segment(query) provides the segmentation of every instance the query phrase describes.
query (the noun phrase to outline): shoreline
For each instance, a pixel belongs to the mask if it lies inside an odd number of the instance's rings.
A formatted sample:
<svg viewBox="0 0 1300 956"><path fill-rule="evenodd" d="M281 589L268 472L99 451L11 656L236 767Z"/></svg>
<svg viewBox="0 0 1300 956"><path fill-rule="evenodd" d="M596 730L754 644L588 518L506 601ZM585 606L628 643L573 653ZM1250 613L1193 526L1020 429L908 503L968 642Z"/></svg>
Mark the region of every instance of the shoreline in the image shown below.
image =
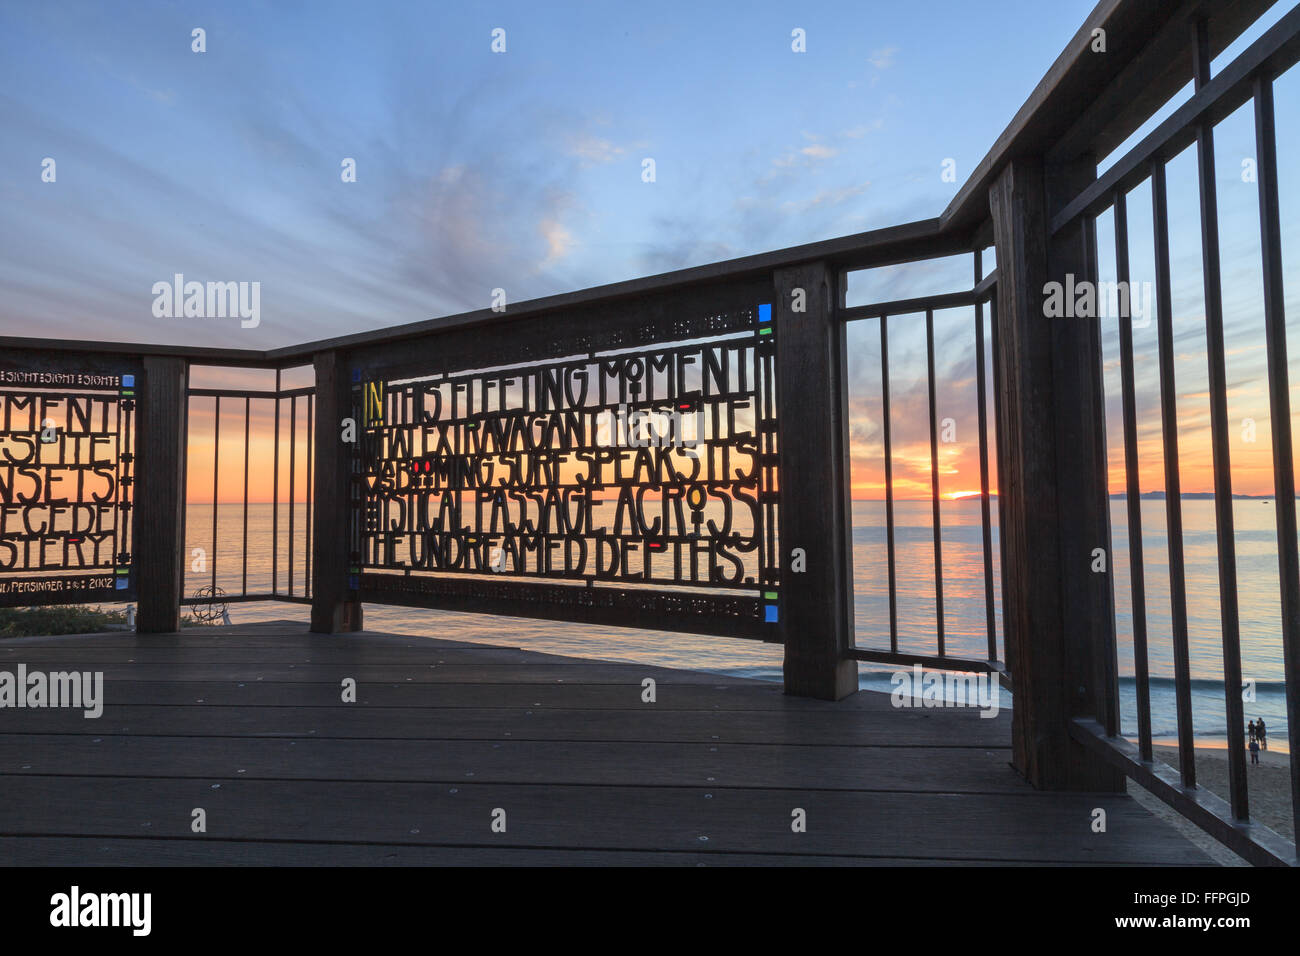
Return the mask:
<svg viewBox="0 0 1300 956"><path fill-rule="evenodd" d="M1222 754L1228 750L1228 740L1223 737L1195 737L1194 748L1198 754L1203 751ZM1282 760L1282 765L1286 765L1289 755L1288 741L1285 736L1275 741L1270 734L1268 750L1260 750L1261 765L1267 756L1279 756ZM1162 738L1153 738L1153 748L1170 750L1176 753L1178 746L1176 738L1164 737ZM1123 735L1136 746L1139 739L1135 736ZM1249 763L1249 752L1246 757Z"/></svg>
<svg viewBox="0 0 1300 956"><path fill-rule="evenodd" d="M1260 751L1260 764L1252 765L1247 754L1248 794L1251 818L1289 840L1295 839L1292 811L1289 766L1289 755L1283 751ZM1228 762L1226 741L1217 746L1205 745L1198 739L1195 750L1198 785L1226 800L1228 796ZM1154 757L1174 768L1179 766L1177 745L1153 743Z"/></svg>

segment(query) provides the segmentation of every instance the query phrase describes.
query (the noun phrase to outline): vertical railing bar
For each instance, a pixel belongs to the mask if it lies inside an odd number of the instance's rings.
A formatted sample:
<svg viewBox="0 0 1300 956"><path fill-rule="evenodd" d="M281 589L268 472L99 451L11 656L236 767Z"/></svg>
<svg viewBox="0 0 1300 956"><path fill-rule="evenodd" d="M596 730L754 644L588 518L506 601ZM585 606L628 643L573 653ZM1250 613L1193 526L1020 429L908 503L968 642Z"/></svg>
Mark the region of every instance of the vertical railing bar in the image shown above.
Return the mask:
<svg viewBox="0 0 1300 956"><path fill-rule="evenodd" d="M132 455L132 460L129 464L129 470L132 476L132 489L133 507L138 498L135 493L139 474L137 441L135 437L137 430L133 427L139 411L138 400L132 409L125 414L125 442ZM188 495L187 473L187 462L182 464L181 511L179 534L182 542L186 541ZM123 529L123 541L127 543L125 550L133 554L132 562L135 562L135 523L132 519L125 521ZM189 400L187 396L184 435L185 444L188 448L189 425ZM141 393L138 387L135 390L137 398ZM138 601L139 596L138 591L136 595ZM188 375L188 364L186 370Z"/></svg>
<svg viewBox="0 0 1300 956"><path fill-rule="evenodd" d="M1120 719L1118 673L1118 648L1115 636L1116 631L1114 581L1113 574L1105 576L1103 584L1106 592L1104 599L1107 610L1106 632L1100 635L1101 669L1093 674L1105 691L1101 702L1103 727L1107 736L1117 736L1120 730ZM1100 503L1104 514L1102 536L1109 550L1113 550L1113 539L1109 508L1108 477L1106 472L1107 450L1104 414L1104 386L1102 390L1103 410L1099 429L1102 475L1102 499ZM1084 243L1084 271L1094 279L1099 275L1098 250L1098 227L1095 215L1087 214L1082 219ZM1098 380L1100 386L1102 356L1098 339L1098 351L1096 355ZM1100 337L1100 324L1095 327Z"/></svg>
<svg viewBox="0 0 1300 956"><path fill-rule="evenodd" d="M765 512L767 548L767 569L778 576L779 583L785 585L785 580L779 577L780 560L778 554L778 540L779 528L776 515L777 503L776 496L772 495L770 473L760 468L766 488L769 493ZM771 421L775 418L778 397L775 392L778 386L775 373L774 356L770 351L761 357L755 365L756 384L760 370L762 375L762 390L766 420ZM767 454L775 454L780 450L782 440L778 423L778 431L768 433L766 439Z"/></svg>
<svg viewBox="0 0 1300 956"><path fill-rule="evenodd" d="M892 654L898 651L894 510L892 472L892 432L891 427L887 316L880 316L882 402L886 504L886 518L890 631L890 645Z"/></svg>
<svg viewBox="0 0 1300 956"><path fill-rule="evenodd" d="M214 454L212 536L212 551L210 556L212 595L214 601L216 597L217 570L218 526L218 499L219 461L220 395L214 398Z"/></svg>
<svg viewBox="0 0 1300 956"><path fill-rule="evenodd" d="M186 555L191 555L190 544L190 453L190 412L194 411L194 401L187 390L193 370L189 362L185 362L185 389L185 425L181 439L183 448L186 452L181 461L181 526L178 530L182 542L181 555L181 590L178 597L185 601L186 568L193 566L185 561ZM135 454L135 477L139 478L139 455ZM135 544L134 522L130 522L134 529L131 533L131 544ZM131 428L131 419L136 418L132 414L126 421L126 427ZM181 620L186 619L182 608ZM135 394L144 394L137 388ZM143 375L148 376L147 368ZM199 533L196 527L195 536ZM140 501L138 496L135 503ZM136 447L136 454L140 450ZM141 595L136 593L138 599ZM139 490L138 484L135 491Z"/></svg>
<svg viewBox="0 0 1300 956"><path fill-rule="evenodd" d="M1136 695L1140 754L1143 761L1153 760L1148 647L1140 486L1139 482L1131 300L1132 296L1129 251L1126 194L1122 188L1115 191L1113 203L1116 267L1116 276L1120 292L1119 332L1129 556Z"/></svg>
<svg viewBox="0 0 1300 956"><path fill-rule="evenodd" d="M311 597L312 528L313 523L312 505L313 467L314 463L313 448L314 394L308 394L306 398L307 414L307 443L306 448L307 466L305 497L305 512L306 534L305 551L304 596Z"/></svg>
<svg viewBox="0 0 1300 956"><path fill-rule="evenodd" d="M998 313L998 299L996 294L989 299L989 320L994 384L993 393L994 417L993 425L995 454L1001 446L1001 438L1000 429L1002 409L1001 390L997 383L1002 383L1000 355ZM1006 564L1006 537L1003 531L1005 527L1004 512L1004 493L1002 485L1001 458L998 462L999 490L998 510L999 518L999 591L1001 598L1001 605L1005 610L1006 604L1005 574ZM1006 646L1004 633L1002 645L1003 660L1006 660Z"/></svg>
<svg viewBox="0 0 1300 956"><path fill-rule="evenodd" d="M122 418L123 413L122 406L123 398L119 393L118 399L114 402L116 423L114 432L115 440L114 470L115 480L115 499L112 532L113 549L111 558L113 574L125 564L120 559L121 554L127 551L124 534L119 538L119 527L124 519L121 503L128 495L124 493L122 480L124 464L122 457L125 451Z"/></svg>
<svg viewBox="0 0 1300 956"><path fill-rule="evenodd" d="M984 308L982 300L975 303L976 333L976 359L980 476L983 561L985 595L988 657L990 661L998 659L993 579L991 527L988 460L986 371L985 364ZM982 277L982 251L977 248L974 252L974 265L976 284Z"/></svg>
<svg viewBox="0 0 1300 956"><path fill-rule="evenodd" d="M1190 687L1190 668L1182 519L1177 407L1173 337L1166 173L1164 159L1157 158L1152 161L1151 171L1156 278L1158 351L1166 501L1166 521L1171 613L1171 638L1175 675L1175 688L1180 775L1186 787L1196 786L1194 734Z"/></svg>
<svg viewBox="0 0 1300 956"><path fill-rule="evenodd" d="M768 496L767 505L768 566L780 576L781 561L776 537L780 535L780 525L777 521L777 507L776 496L772 492L772 472L767 472L763 479L767 484ZM776 421L777 396L776 389L780 387L776 379L776 352L768 351L763 356L763 394L767 396L767 421ZM775 455L780 450L781 432L767 432L768 454ZM777 420L777 429L781 425Z"/></svg>
<svg viewBox="0 0 1300 956"><path fill-rule="evenodd" d="M1196 128L1205 308L1218 557L1225 702L1227 725L1230 802L1234 819L1249 820L1249 810L1245 756L1243 744L1244 718L1242 697L1236 559L1231 473L1228 439L1226 360L1223 325L1221 275L1213 128L1208 120L1201 120ZM1195 23L1195 78L1198 91L1209 81L1210 59L1207 22L1202 18Z"/></svg>
<svg viewBox="0 0 1300 956"><path fill-rule="evenodd" d="M273 489L272 542L271 556L272 560L272 596L278 595L278 511L280 420L280 411L281 401L279 395L281 388L281 370L277 367L275 378L275 389L273 427L274 434L273 445Z"/></svg>
<svg viewBox="0 0 1300 956"><path fill-rule="evenodd" d="M936 384L933 309L926 309L927 364L932 498L932 525L934 548L934 565L937 653L942 657L945 653L941 528L941 509L939 495L938 457L937 452L938 441L936 401Z"/></svg>
<svg viewBox="0 0 1300 956"><path fill-rule="evenodd" d="M1296 841L1300 843L1300 626L1300 556L1297 552L1297 525L1283 275L1273 83L1267 75L1257 74L1254 80L1254 100L1265 322L1269 378L1275 501L1282 617L1282 634L1293 826Z"/></svg>
<svg viewBox="0 0 1300 956"><path fill-rule="evenodd" d="M1211 70L1212 60L1209 42L1208 21L1202 17L1198 19L1192 24L1193 58L1193 73L1194 91L1199 92L1211 79Z"/></svg>
<svg viewBox="0 0 1300 956"><path fill-rule="evenodd" d="M755 353L750 361L753 387L757 395L759 417L765 421L770 421L770 412L775 400L770 390L776 385L770 376L770 364L767 356ZM762 545L759 550L759 583L769 582L770 576L778 572L779 562L776 558L776 530L770 520L765 520L766 525ZM773 445L779 445L778 436L771 432L759 436L758 441L761 454L772 454ZM765 519L771 519L771 500L762 506ZM759 468L760 484L765 481L766 470Z"/></svg>
<svg viewBox="0 0 1300 956"><path fill-rule="evenodd" d="M287 585L288 595L292 598L294 591L294 562L295 506L296 502L295 490L296 448L297 441L296 420L296 408L298 396L291 396L290 423L289 459L289 504Z"/></svg>
<svg viewBox="0 0 1300 956"><path fill-rule="evenodd" d="M241 595L247 596L248 532L249 476L250 450L251 397L245 396L244 467L243 476L242 553L242 574Z"/></svg>

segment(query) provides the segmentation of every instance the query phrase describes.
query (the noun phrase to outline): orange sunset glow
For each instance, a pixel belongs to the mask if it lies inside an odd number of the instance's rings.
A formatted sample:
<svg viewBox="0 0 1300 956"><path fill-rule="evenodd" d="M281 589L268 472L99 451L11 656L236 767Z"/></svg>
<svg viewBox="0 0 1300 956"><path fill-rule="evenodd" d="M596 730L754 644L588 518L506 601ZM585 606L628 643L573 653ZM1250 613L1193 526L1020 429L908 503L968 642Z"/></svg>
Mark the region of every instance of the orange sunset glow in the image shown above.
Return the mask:
<svg viewBox="0 0 1300 956"><path fill-rule="evenodd" d="M1233 413L1233 405L1245 405L1250 393L1243 389L1231 393L1229 420L1237 426L1230 434L1233 493L1269 497L1273 492L1272 453L1267 415L1254 418L1253 442L1249 426L1241 423L1250 416ZM1179 473L1184 494L1214 491L1208 409L1201 395L1187 395L1180 398ZM897 500L931 498L931 467L928 427L924 421L902 435L896 418L893 446L893 492ZM211 503L213 487L213 400L197 397L191 401L187 490L190 503ZM218 500L224 503L242 502L245 476L243 401L223 402L221 417ZM249 416L250 465L247 476L249 502L269 502L273 499L274 419L271 401L254 401ZM305 453L307 437L306 402L299 398L296 420L290 423L289 401L282 403L280 427L279 500L287 502L292 468L295 500L303 501L310 473ZM959 500L980 495L979 445L973 434L971 440L940 443L938 451L939 490L942 500ZM1157 408L1141 408L1138 426L1139 486L1143 493L1165 489L1162 438ZM883 443L877 439L851 439L853 499L884 499ZM1110 456L1109 485L1111 494L1122 494L1126 488L1121 421L1116 413L1106 425ZM989 481L991 494L997 495L997 472L993 442L989 441ZM871 416L855 403L852 426L872 425ZM290 447L291 423L296 432L298 446L291 462ZM1266 402L1263 385L1255 385L1259 400Z"/></svg>

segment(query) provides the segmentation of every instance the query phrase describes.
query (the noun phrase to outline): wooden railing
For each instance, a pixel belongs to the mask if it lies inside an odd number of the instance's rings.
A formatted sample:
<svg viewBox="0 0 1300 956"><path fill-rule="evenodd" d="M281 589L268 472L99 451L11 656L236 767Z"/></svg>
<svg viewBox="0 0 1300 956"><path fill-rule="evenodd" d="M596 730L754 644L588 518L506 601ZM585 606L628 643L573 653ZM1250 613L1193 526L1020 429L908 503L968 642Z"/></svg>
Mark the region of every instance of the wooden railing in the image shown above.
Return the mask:
<svg viewBox="0 0 1300 956"><path fill-rule="evenodd" d="M188 552L201 558L190 561L182 605L226 604L268 600L310 603L312 573L314 385L285 386L278 367L269 388L195 387L192 381L187 390L187 444L191 452L197 445L212 446L210 484L206 467L199 475L190 460L186 482L204 499L198 506L187 496L184 535ZM269 536L264 529L253 528L250 538L250 487L261 489L270 470L269 508L271 512ZM269 418L271 453L268 461L253 461L253 443L268 430L261 424ZM233 489L222 481L223 448L228 456L233 451L240 466ZM238 517L238 549L229 544L230 521L223 526L222 517ZM221 552L238 552L238 565L233 567L221 561ZM190 521L198 507L211 507L210 516L199 522ZM250 591L250 556L254 561Z"/></svg>
<svg viewBox="0 0 1300 956"><path fill-rule="evenodd" d="M1196 142L1201 193L1227 709L1232 732L1241 733L1240 683L1212 147L1213 125L1245 101L1255 102L1284 642L1291 753L1299 742L1300 610L1271 81L1300 58L1300 9L1289 12L1214 77L1209 63L1272 5L1263 1L1157 3L1103 0L940 218L554 297L276 350L256 351L3 340L3 373L37 370L135 375L135 487L113 519L134 529L125 595L138 599L140 631L174 631L181 602L186 373L190 363L275 369L313 364L311 628L321 633L360 628L363 602L385 602L756 638L784 645L786 692L834 700L856 691L858 660L999 672L1013 685L1012 762L1037 788L1120 792L1131 777L1254 862L1295 863L1295 845L1249 819L1241 750L1233 752L1229 803L1196 786L1178 533L1171 534L1181 776L1153 760L1143 594L1130 315L1119 322L1140 734L1136 748L1120 735L1113 567L1089 574L1097 549L1111 553L1101 333L1096 317L1048 318L1043 301L1050 282L1098 281L1096 216L1113 208L1121 276L1126 275L1126 192L1151 178L1159 260L1160 369L1170 529L1178 529L1179 498L1163 163ZM986 657L953 657L945 644L938 483L933 484L937 620L934 653L901 653L894 618L894 544L889 536L889 646L855 646L844 330L850 321L878 320L887 402L889 318L959 306L976 309ZM846 272L981 250L994 245L998 269L963 292L849 308L844 299ZM612 415L676 411L698 416L700 448L624 446L596 436ZM1099 177L1096 166L1193 78L1195 94ZM934 344L930 331L927 376L934 475ZM1003 634L996 628L993 548L1000 554ZM984 308L991 314L992 370L983 363ZM624 508L622 529L602 512L606 496ZM996 544L989 467L997 463ZM993 392L996 422L984 421L986 392ZM1290 761L1293 796L1300 797L1296 760Z"/></svg>
<svg viewBox="0 0 1300 956"><path fill-rule="evenodd" d="M1295 862L1295 844L1250 821L1214 126L1246 103L1253 103L1257 151L1255 155L1278 552L1280 566L1281 644L1285 675L1291 754L1300 743L1296 681L1300 681L1300 565L1298 565L1273 81L1300 58L1300 8L1293 9L1213 77L1210 64L1216 51L1209 18L1198 16L1172 24L1175 38L1179 29L1194 84L1193 96L1099 177L1061 195L1059 202L1045 211L1050 242L1068 241L1072 235L1096 246L1096 218L1109 210L1113 223L1117 280L1129 289L1130 279L1128 193L1145 184L1151 191L1172 635L1178 725L1179 772L1154 762L1133 346L1130 296L1121 297L1118 330L1139 742L1136 747L1118 735L1117 692L1108 692L1099 713L1077 713L1070 724L1071 738L1147 787L1253 862ZM1225 707L1228 728L1228 801L1197 786L1181 499L1166 163L1194 143L1199 200ZM1293 823L1300 832L1300 760L1290 759ZM1096 279L1095 247L1085 264Z"/></svg>
<svg viewBox="0 0 1300 956"><path fill-rule="evenodd" d="M996 360L996 271L984 276L982 250L974 249L970 255L975 279L970 290L848 307L842 304L836 315L843 324L875 322L880 344L880 402L883 439L882 460L884 476L888 621L880 622L888 638L888 648L862 645L860 634L851 654L858 661L928 666L935 669L994 673L1009 686L995 607L994 530L989 466L991 427L987 420L988 388L985 354L985 307L989 308ZM971 308L973 349L976 368L977 437L980 483L982 563L986 654L983 658L954 655L946 643L942 542L943 538L938 446L939 430L936 395L935 313L941 310ZM893 463L889 331L891 318L925 322L926 363L925 382L927 394L934 580L933 653L900 652Z"/></svg>

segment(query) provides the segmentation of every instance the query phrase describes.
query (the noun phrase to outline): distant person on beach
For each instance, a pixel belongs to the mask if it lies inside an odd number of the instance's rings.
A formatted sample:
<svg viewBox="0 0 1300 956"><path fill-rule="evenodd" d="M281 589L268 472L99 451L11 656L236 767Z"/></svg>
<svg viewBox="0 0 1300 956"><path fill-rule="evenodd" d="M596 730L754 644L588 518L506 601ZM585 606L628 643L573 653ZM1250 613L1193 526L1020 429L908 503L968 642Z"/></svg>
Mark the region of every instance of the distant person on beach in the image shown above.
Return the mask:
<svg viewBox="0 0 1300 956"><path fill-rule="evenodd" d="M1258 733L1256 725L1254 721L1250 721L1248 724L1248 741L1252 743L1256 742Z"/></svg>
<svg viewBox="0 0 1300 956"><path fill-rule="evenodd" d="M1257 724L1256 733L1261 750L1267 750L1266 734L1266 730L1264 721L1261 717Z"/></svg>
<svg viewBox="0 0 1300 956"><path fill-rule="evenodd" d="M1252 764L1259 764L1259 745L1258 741L1255 737L1251 737L1249 744L1249 749Z"/></svg>

